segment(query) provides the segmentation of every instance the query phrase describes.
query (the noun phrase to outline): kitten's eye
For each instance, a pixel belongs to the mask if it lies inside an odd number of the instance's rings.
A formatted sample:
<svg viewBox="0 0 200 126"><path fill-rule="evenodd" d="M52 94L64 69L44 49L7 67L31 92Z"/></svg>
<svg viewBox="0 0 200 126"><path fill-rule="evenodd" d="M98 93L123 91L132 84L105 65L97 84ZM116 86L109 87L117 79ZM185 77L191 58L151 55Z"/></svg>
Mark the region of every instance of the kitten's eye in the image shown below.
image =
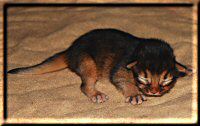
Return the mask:
<svg viewBox="0 0 200 126"><path fill-rule="evenodd" d="M168 85L171 81L172 83L172 78L168 78L170 79L165 79L162 84L164 86Z"/></svg>
<svg viewBox="0 0 200 126"><path fill-rule="evenodd" d="M138 76L138 80L143 83L146 84L148 84L148 79L141 76Z"/></svg>

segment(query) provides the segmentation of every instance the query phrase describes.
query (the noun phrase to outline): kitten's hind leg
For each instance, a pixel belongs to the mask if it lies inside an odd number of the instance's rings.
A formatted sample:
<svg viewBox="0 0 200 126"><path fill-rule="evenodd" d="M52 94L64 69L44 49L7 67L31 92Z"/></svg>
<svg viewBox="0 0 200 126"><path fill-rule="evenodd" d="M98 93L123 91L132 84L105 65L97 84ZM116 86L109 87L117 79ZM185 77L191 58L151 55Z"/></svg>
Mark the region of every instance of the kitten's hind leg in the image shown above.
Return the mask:
<svg viewBox="0 0 200 126"><path fill-rule="evenodd" d="M81 77L82 81L81 88L81 90L85 95L89 97L92 102L94 102L101 103L106 101L107 99L108 101L108 96L101 92L97 90L96 89L95 87L97 80L98 77L96 65L94 61L91 57L87 56L83 56L85 57L81 60L81 62L79 66L79 71L80 69L79 73Z"/></svg>
<svg viewBox="0 0 200 126"><path fill-rule="evenodd" d="M187 76L191 76L193 74L197 72L191 67L193 66L187 66L180 63L176 61L175 64L177 70L178 70L176 74L176 76L181 77Z"/></svg>

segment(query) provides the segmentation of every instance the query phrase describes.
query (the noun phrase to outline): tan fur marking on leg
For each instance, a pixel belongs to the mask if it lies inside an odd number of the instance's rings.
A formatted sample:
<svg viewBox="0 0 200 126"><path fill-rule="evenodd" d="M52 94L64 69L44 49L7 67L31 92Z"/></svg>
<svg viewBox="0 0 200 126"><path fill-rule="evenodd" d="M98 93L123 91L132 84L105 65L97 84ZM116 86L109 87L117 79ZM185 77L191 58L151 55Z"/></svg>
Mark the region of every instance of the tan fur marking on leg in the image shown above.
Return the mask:
<svg viewBox="0 0 200 126"><path fill-rule="evenodd" d="M129 73L126 69L120 68L122 69L118 69L120 70L116 73L114 79L115 77L115 82L117 82L117 84L115 84L120 90L125 97L127 97L139 94L139 92L138 88L135 84L134 78L133 77L132 72Z"/></svg>
<svg viewBox="0 0 200 126"><path fill-rule="evenodd" d="M97 70L96 65L92 58L88 57L90 56L85 56L82 61L79 68L80 68L80 71L83 83L85 84L83 89L82 90L86 95L90 97L91 96L96 95L97 91L95 88L95 86L97 79Z"/></svg>
<svg viewBox="0 0 200 126"><path fill-rule="evenodd" d="M106 59L104 64L102 74L104 77L109 76L112 65L113 61L113 58L112 57L108 57L110 58Z"/></svg>
<svg viewBox="0 0 200 126"><path fill-rule="evenodd" d="M137 88L134 84L130 83L128 85L128 83L124 85L123 92L122 92L125 97L133 96L135 93L135 95L139 94L139 90Z"/></svg>

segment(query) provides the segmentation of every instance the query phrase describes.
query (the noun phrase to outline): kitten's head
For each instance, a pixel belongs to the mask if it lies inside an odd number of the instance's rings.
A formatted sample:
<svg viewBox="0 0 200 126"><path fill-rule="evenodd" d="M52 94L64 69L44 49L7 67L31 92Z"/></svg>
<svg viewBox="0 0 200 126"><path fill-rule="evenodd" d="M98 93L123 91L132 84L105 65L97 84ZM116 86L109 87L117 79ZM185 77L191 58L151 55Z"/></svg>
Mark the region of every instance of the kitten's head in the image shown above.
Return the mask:
<svg viewBox="0 0 200 126"><path fill-rule="evenodd" d="M173 50L168 43L155 39L148 39L148 41L144 42L141 43L136 49L136 60L133 62L127 65L128 68L132 69L133 74L137 85L142 92L147 95L152 96L160 96L164 94L170 90L174 85L176 81L177 78L181 76L185 76L188 69L180 64L179 64L175 61L175 57L173 53ZM182 71L180 70L183 69Z"/></svg>

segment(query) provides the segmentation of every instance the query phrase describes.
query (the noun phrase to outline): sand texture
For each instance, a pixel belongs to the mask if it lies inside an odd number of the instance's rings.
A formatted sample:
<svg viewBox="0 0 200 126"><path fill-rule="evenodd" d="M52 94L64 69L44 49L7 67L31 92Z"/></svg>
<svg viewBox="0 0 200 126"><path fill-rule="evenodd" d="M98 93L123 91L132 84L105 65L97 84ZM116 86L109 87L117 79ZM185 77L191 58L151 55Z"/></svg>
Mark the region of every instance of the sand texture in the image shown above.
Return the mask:
<svg viewBox="0 0 200 126"><path fill-rule="evenodd" d="M112 8L107 7L103 8L89 7L53 7L45 8L41 7L37 8L9 8L8 13L8 70L18 67L29 66L39 63L54 54L68 48L73 41L81 35L93 29L100 28L116 28L130 33L136 36L148 38L159 38L168 42L173 48L178 61L186 65L193 65L192 42L192 8L188 7L126 7L122 8L118 7ZM179 79L174 88L167 94L161 97L148 97L148 100L141 105L133 106L124 102L122 94L116 90L114 86L107 80L101 80L97 85L97 89L107 94L110 100L102 104L91 103L85 95L81 93L80 88L81 79L76 74L67 69L57 72L41 75L32 75L28 76L22 75L8 75L8 116L10 119L19 118L47 118L60 119L83 118L116 118L130 118L133 120L142 119L183 118L187 119L192 117L192 80L194 75Z"/></svg>

